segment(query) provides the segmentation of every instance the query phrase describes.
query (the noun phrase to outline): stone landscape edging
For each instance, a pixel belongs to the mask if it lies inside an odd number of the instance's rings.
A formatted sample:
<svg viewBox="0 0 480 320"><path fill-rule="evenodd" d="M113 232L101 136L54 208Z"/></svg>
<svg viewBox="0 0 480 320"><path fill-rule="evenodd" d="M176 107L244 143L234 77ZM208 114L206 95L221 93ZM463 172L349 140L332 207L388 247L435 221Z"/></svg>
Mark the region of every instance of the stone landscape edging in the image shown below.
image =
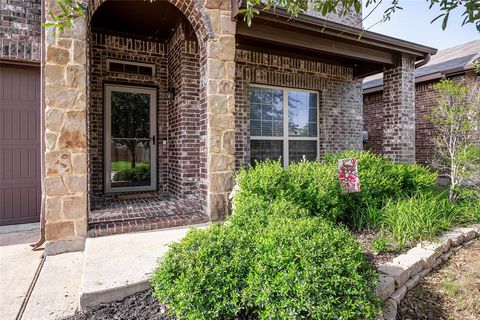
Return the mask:
<svg viewBox="0 0 480 320"><path fill-rule="evenodd" d="M448 260L451 254L459 250L463 244L473 241L480 233L480 225L474 225L469 227L456 228L440 237L440 242L421 242L415 247L410 249L407 253L399 255L390 261L381 265L377 268L379 272L379 282L376 289L376 294L385 302L380 319L387 320L395 320L398 306L408 291L415 287L423 277L439 266L444 261Z"/></svg>

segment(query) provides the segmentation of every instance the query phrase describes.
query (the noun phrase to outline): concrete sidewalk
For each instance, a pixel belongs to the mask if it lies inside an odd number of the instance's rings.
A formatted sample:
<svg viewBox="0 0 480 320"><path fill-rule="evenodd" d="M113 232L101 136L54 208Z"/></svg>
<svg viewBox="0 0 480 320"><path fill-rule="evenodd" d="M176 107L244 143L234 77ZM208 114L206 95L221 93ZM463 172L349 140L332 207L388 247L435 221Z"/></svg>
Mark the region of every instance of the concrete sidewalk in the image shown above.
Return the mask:
<svg viewBox="0 0 480 320"><path fill-rule="evenodd" d="M34 224L27 224L19 226L4 226L0 227L0 293L0 312L1 318L6 320L15 319L25 298L33 278L40 264L43 251L32 251L29 245L37 241L39 236L39 223Z"/></svg>
<svg viewBox="0 0 480 320"><path fill-rule="evenodd" d="M104 303L120 300L129 295L148 289L150 277L156 266L158 261L166 252L170 243L178 241L183 238L191 227L205 227L209 224L198 225L145 232L131 233L95 238L88 238L86 243L84 264L80 297L80 304L82 308Z"/></svg>
<svg viewBox="0 0 480 320"><path fill-rule="evenodd" d="M149 281L158 261L166 252L169 244L182 239L191 227L205 227L209 224L193 226L93 238L87 238L85 252L76 252L46 257L23 313L22 320L40 320L59 319L72 315L79 309L123 299L127 296L145 290L149 287ZM31 251L29 244L35 242L38 236L38 228L30 230L16 230L2 234L0 228L0 259L1 263L0 280L0 289L2 293L0 303L1 320L12 320L16 318L40 264L43 251Z"/></svg>

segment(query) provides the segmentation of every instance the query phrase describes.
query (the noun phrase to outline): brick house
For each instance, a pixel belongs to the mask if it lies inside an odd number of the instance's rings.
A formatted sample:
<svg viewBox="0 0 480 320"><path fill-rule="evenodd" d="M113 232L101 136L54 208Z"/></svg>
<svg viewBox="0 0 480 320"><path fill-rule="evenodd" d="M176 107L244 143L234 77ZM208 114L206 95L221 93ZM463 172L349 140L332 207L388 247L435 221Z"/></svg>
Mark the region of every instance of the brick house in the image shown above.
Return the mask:
<svg viewBox="0 0 480 320"><path fill-rule="evenodd" d="M85 237L176 226L223 219L229 210L228 196L232 188L234 170L258 160L281 157L285 165L300 158L315 159L327 151L363 148L362 78L383 71L388 94L384 99L389 120L383 131L388 145L384 152L397 161L414 161L414 120L409 115L414 107L414 68L437 50L431 48L366 31L360 39L361 15L352 13L345 17L331 16L326 20L312 10L292 20L284 10L267 11L256 17L251 28L244 23L240 11L244 3L237 1L203 0L133 1L91 0L85 16L75 20L72 28L54 36L49 29L43 38L43 122L42 126L44 182L44 205L46 252L50 254L83 249ZM42 12L48 12L55 1L46 1Z"/></svg>
<svg viewBox="0 0 480 320"><path fill-rule="evenodd" d="M474 72L474 62L480 58L480 40L476 40L461 45L442 50L432 57L428 63L414 71L415 79L415 161L421 164L430 165L434 154L432 139L433 131L432 125L424 116L430 113L432 107L436 105L438 97L432 85L443 79L451 79L472 87L480 84L480 76ZM383 80L381 74L364 78L363 87L363 103L364 129L368 134L368 140L364 142L364 148L377 153L384 153L383 127L385 121L383 109L384 105Z"/></svg>

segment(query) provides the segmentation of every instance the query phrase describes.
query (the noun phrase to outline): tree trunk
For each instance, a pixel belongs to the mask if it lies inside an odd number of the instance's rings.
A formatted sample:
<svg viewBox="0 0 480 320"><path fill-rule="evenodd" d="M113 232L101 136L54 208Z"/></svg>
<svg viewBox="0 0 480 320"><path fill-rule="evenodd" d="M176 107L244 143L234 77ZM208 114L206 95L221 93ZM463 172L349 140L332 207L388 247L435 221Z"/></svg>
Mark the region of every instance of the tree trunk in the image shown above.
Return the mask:
<svg viewBox="0 0 480 320"><path fill-rule="evenodd" d="M131 157L131 169L134 169L136 166L136 142L130 142L129 145L129 149Z"/></svg>

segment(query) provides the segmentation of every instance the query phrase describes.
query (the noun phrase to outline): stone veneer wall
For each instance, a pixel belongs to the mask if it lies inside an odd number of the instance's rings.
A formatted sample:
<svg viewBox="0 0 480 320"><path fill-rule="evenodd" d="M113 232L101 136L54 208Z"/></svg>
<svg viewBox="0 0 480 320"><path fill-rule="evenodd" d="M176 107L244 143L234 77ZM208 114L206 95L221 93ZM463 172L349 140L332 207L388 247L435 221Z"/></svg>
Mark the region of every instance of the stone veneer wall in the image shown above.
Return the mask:
<svg viewBox="0 0 480 320"><path fill-rule="evenodd" d="M46 126L47 130L45 135L46 147L45 159L46 179L46 253L50 254L83 249L87 227L87 147L86 143L87 123L86 79L87 75L87 51L88 19L105 0L91 0L88 15L75 20L71 29L54 37L52 31L48 30L45 39L46 54L45 77ZM200 122L200 136L205 138L200 140L200 190L207 200L207 212L213 221L219 219L227 213L228 196L232 185L234 162L234 138L235 122L234 117L235 37L236 23L231 20L231 1L205 0L168 0L183 12L195 31L198 38L200 62L200 84L199 105L205 112ZM55 1L47 0L45 4L46 12L50 9L58 11Z"/></svg>
<svg viewBox="0 0 480 320"><path fill-rule="evenodd" d="M431 165L434 154L433 141L432 143L433 131L433 125L424 117L431 112L432 107L436 105L438 97L433 87L436 81L429 81L416 84L415 89L415 119L416 123L415 128L415 161L420 164ZM364 145L364 149L373 151L375 153L381 154L383 151L382 143L383 139L383 108L382 91L369 93L364 95L363 103L364 117L364 130L368 131L369 140ZM480 77L472 73L468 73L470 74L451 77L452 80L468 84L473 87L476 82L480 87Z"/></svg>
<svg viewBox="0 0 480 320"><path fill-rule="evenodd" d="M41 0L2 0L0 3L0 58L40 62L41 24Z"/></svg>
<svg viewBox="0 0 480 320"><path fill-rule="evenodd" d="M455 229L451 232L444 234L438 242L427 242L421 243L404 254L398 256L391 261L381 265L378 267L379 275L379 283L376 289L376 293L385 303L382 312L382 320L395 320L398 306L408 290L413 289L419 282L424 277L439 266L442 262L447 261L451 254L457 251L461 248L462 243L468 243L480 234L480 226L474 226L472 227Z"/></svg>
<svg viewBox="0 0 480 320"><path fill-rule="evenodd" d="M249 98L249 92L250 84L259 84L319 91L319 99L320 149L321 155L327 151L339 151L349 149L362 150L362 95L361 82L353 80L353 70L348 67L330 64L313 60L297 58L241 49L236 50L236 107L235 111L236 131L236 167L250 164L249 121L250 117Z"/></svg>

